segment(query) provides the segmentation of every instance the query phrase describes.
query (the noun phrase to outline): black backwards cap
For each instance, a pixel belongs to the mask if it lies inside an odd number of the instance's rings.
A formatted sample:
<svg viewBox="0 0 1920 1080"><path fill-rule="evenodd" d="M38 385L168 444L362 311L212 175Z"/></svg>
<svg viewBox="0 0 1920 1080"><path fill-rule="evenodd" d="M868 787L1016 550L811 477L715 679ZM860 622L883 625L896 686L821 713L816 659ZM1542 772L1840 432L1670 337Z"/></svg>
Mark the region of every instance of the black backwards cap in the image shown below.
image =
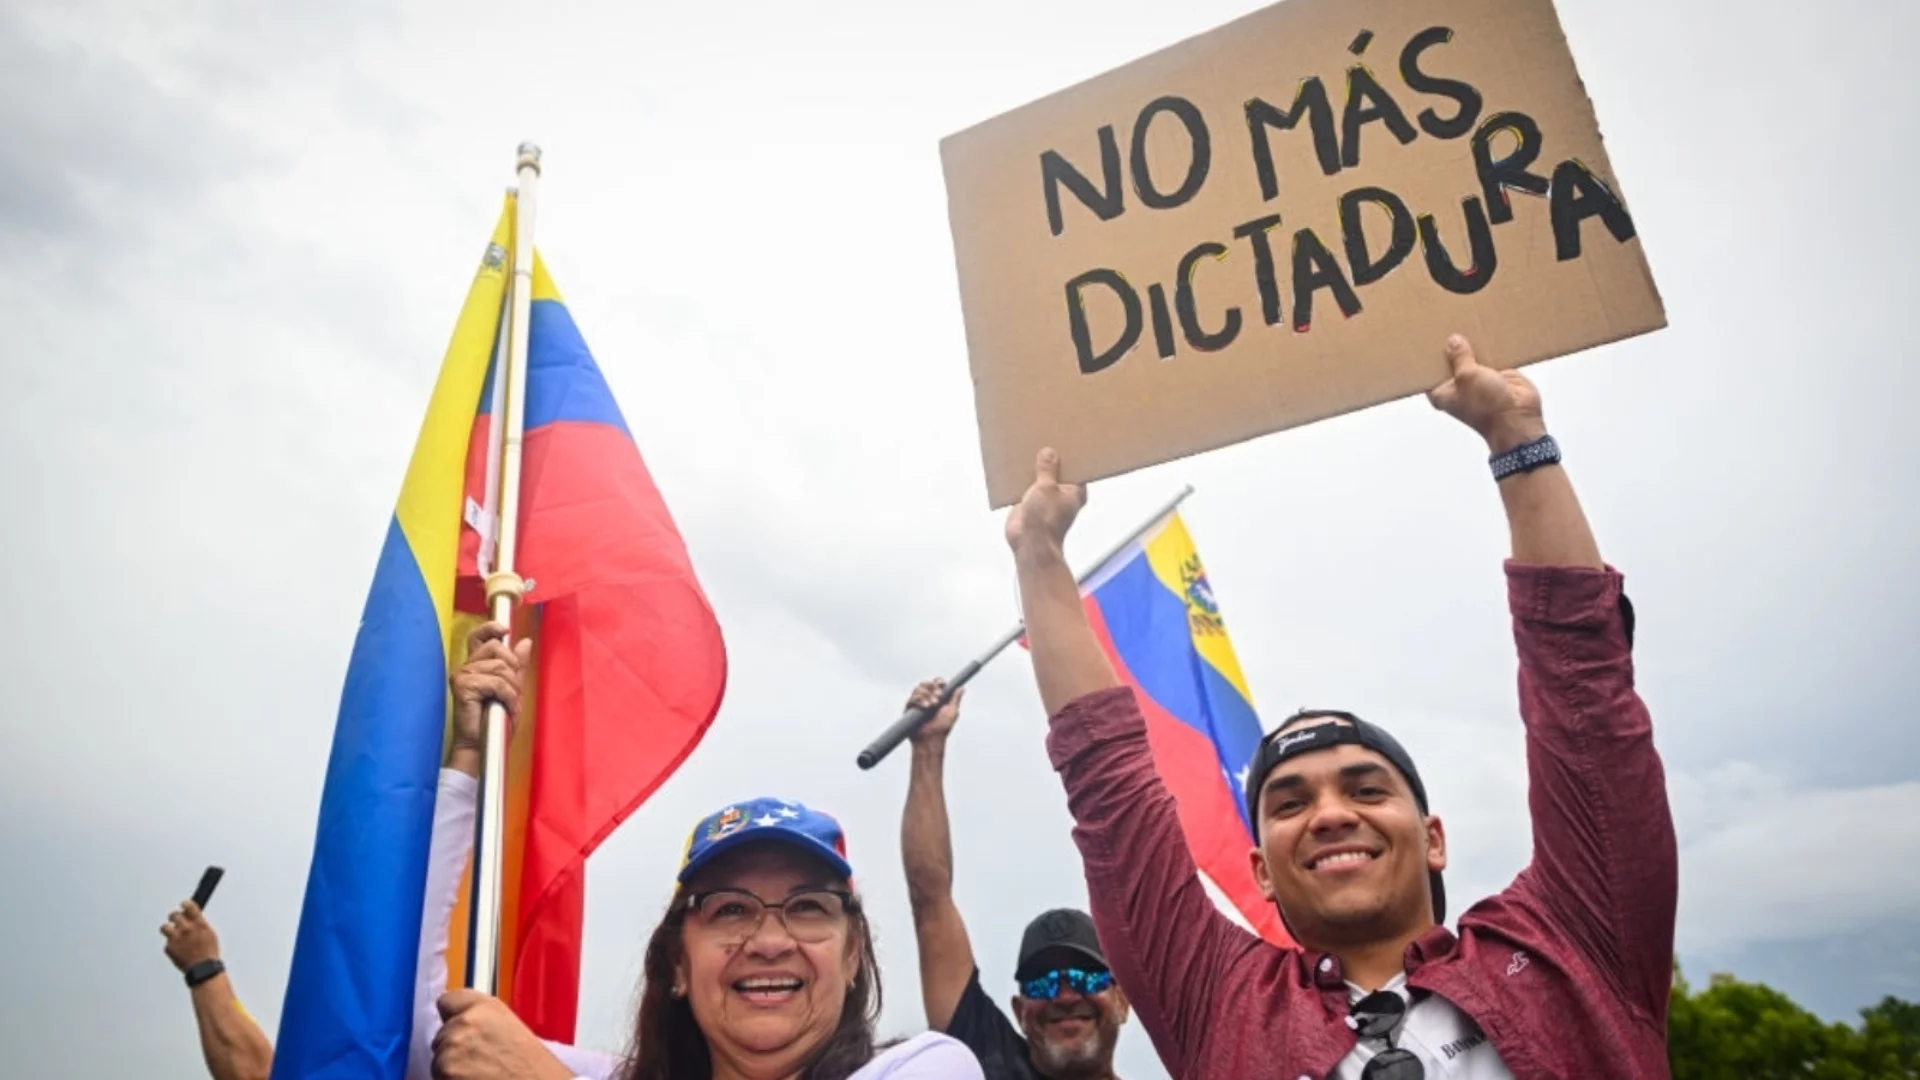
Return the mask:
<svg viewBox="0 0 1920 1080"><path fill-rule="evenodd" d="M1310 722L1308 726L1283 727L1263 738L1253 758L1246 790L1248 820L1257 828L1261 792L1267 777L1276 766L1291 758L1345 744L1354 744L1378 753L1403 775L1423 816L1430 813L1426 790L1410 755L1398 741L1383 729L1347 712L1334 710L1311 710L1301 714ZM1440 871L1430 871L1430 882L1436 923L1444 922L1445 906L1444 888ZM1324 718L1325 723L1310 723Z"/></svg>

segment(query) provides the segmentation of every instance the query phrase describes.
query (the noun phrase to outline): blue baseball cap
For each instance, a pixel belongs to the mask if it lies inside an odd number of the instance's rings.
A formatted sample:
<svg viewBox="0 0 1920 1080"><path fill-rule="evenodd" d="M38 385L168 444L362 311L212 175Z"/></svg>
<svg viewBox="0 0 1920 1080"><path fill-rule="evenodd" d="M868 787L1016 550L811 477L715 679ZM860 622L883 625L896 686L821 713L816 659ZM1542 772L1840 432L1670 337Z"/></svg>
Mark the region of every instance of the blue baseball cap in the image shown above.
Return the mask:
<svg viewBox="0 0 1920 1080"><path fill-rule="evenodd" d="M715 858L734 847L761 841L786 843L824 860L840 877L851 879L853 871L846 857L846 845L843 831L835 818L796 802L769 796L732 804L700 820L689 835L677 881L683 884Z"/></svg>

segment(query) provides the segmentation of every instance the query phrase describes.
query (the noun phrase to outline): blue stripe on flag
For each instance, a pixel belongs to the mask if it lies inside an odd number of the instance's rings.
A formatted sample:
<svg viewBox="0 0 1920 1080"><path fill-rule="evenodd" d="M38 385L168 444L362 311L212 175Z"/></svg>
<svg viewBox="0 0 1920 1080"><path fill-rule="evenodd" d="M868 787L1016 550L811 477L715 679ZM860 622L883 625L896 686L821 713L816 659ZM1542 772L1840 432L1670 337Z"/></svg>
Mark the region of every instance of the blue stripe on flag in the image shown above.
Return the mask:
<svg viewBox="0 0 1920 1080"><path fill-rule="evenodd" d="M543 425L563 421L604 423L632 437L621 411L564 303L542 299L531 303L527 398L523 424L528 432ZM491 411L490 398L483 393L479 411L483 416ZM491 387L495 369L491 360L485 385Z"/></svg>
<svg viewBox="0 0 1920 1080"><path fill-rule="evenodd" d="M438 769L443 749L447 676L441 625L406 538L395 518L384 543L350 662L322 795L316 840L273 1063L273 1080L324 1078L399 1080L404 1074L411 1030L416 960Z"/></svg>
<svg viewBox="0 0 1920 1080"><path fill-rule="evenodd" d="M1143 551L1091 593L1105 618L1114 646L1140 687L1171 716L1203 734L1212 742L1221 765L1223 782L1234 790L1243 824L1246 812L1237 773L1249 763L1262 731L1256 712L1229 681L1200 655L1194 644L1187 605L1161 582Z"/></svg>

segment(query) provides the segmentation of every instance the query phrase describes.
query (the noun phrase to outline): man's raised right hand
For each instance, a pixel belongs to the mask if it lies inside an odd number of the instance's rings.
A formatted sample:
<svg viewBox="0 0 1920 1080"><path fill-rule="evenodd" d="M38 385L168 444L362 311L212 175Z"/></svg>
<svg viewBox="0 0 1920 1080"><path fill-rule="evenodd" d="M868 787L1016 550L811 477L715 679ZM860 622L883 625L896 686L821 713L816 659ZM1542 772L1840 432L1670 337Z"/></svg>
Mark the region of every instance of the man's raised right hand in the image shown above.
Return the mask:
<svg viewBox="0 0 1920 1080"><path fill-rule="evenodd" d="M1046 447L1037 454L1035 470L1036 478L1010 513L1006 526L1006 538L1017 558L1036 556L1063 556L1065 536L1088 499L1085 485L1062 483L1059 479L1059 456L1055 450Z"/></svg>

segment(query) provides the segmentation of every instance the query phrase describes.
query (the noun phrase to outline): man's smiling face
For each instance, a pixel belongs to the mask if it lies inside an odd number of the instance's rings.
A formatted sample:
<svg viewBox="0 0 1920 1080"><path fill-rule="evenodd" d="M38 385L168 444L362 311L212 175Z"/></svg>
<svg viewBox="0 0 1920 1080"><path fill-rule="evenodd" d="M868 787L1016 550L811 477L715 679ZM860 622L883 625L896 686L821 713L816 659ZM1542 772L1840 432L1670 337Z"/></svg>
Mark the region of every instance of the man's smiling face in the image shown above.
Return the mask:
<svg viewBox="0 0 1920 1080"><path fill-rule="evenodd" d="M1029 1042L1031 1063L1039 1074L1049 1080L1073 1080L1110 1074L1119 1032L1128 1015L1128 1004L1117 982L1099 993L1082 994L1065 984L1052 999L1032 999L1016 995L1012 1001L1012 1011ZM1072 968L1105 970L1073 950L1051 950L1036 957L1036 968Z"/></svg>
<svg viewBox="0 0 1920 1080"><path fill-rule="evenodd" d="M1276 902L1293 935L1305 945L1329 950L1396 938L1434 925L1429 873L1445 868L1445 837L1439 818L1422 815L1408 781L1378 752L1345 742L1282 761L1262 780L1257 847L1251 853L1254 874L1266 896ZM1346 724L1344 720L1310 716L1290 730L1302 730L1323 724Z"/></svg>

